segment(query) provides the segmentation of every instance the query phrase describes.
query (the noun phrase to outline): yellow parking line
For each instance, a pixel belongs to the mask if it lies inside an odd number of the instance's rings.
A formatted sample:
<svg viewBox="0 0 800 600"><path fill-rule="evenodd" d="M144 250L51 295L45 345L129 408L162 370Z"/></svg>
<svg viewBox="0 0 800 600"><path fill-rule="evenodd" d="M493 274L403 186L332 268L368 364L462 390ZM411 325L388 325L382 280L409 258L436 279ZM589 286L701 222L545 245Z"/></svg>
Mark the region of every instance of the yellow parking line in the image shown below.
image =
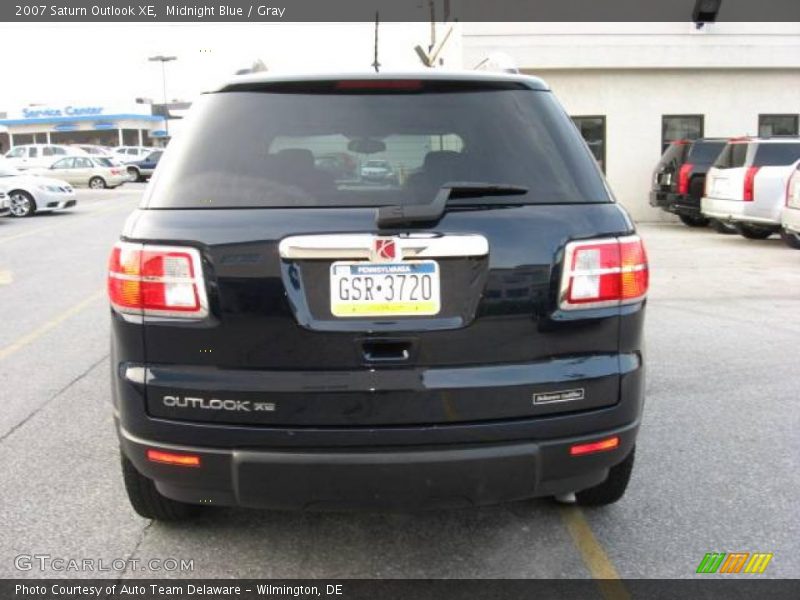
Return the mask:
<svg viewBox="0 0 800 600"><path fill-rule="evenodd" d="M602 595L606 600L630 600L630 596L619 575L613 563L598 540L594 535L581 509L576 506L561 506L560 511L562 519L584 563L595 580Z"/></svg>
<svg viewBox="0 0 800 600"><path fill-rule="evenodd" d="M43 231L51 230L62 226L66 226L70 224L74 224L76 220L68 220L70 221L61 222L30 230L6 237L0 237L0 244L17 239L26 237L37 234ZM97 215L124 209L131 211L134 210L130 207L124 206L114 206L106 208L90 211L81 214Z"/></svg>
<svg viewBox="0 0 800 600"><path fill-rule="evenodd" d="M29 333L19 338L8 346L0 349L0 360L7 358L44 335L58 326L71 317L77 314L104 295L106 290L100 290L60 314L54 318L46 322Z"/></svg>

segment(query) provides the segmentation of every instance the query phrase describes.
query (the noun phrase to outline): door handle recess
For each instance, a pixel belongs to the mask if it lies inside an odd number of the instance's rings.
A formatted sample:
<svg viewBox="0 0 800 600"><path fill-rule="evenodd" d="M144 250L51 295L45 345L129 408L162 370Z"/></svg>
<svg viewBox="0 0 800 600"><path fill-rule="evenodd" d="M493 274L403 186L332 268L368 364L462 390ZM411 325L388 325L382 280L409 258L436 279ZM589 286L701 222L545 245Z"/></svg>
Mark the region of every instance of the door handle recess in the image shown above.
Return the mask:
<svg viewBox="0 0 800 600"><path fill-rule="evenodd" d="M400 362L407 361L411 355L411 344L407 342L373 341L363 342L362 348L365 361L374 363L385 362Z"/></svg>

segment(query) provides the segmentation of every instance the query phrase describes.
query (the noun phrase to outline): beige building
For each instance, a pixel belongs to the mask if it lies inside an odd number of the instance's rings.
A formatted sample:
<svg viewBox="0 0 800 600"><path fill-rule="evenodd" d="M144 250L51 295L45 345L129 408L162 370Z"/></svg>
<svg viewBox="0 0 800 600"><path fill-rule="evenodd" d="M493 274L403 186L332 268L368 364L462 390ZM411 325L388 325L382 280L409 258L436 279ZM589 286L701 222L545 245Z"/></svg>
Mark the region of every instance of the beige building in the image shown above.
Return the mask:
<svg viewBox="0 0 800 600"><path fill-rule="evenodd" d="M669 140L686 137L797 134L800 111L800 23L713 23L699 29L692 23L679 23L470 23L462 25L462 42L465 68L471 68L492 52L507 54L522 71L542 77L557 94L570 115L574 117L607 175L615 194L638 221L672 218L648 205L651 172Z"/></svg>

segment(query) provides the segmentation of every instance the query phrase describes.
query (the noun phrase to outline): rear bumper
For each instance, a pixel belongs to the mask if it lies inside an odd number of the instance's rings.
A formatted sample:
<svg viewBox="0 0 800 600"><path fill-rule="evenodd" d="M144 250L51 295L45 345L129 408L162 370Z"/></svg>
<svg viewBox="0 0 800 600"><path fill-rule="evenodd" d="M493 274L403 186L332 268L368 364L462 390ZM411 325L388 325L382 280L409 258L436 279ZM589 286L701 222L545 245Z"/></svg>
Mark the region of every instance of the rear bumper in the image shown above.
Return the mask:
<svg viewBox="0 0 800 600"><path fill-rule="evenodd" d="M180 501L203 504L294 509L336 509L351 508L406 509L481 505L577 491L603 482L610 467L622 461L634 443L643 407L644 367L640 359L619 370L609 404L570 412L554 412L525 417L466 422L452 421L426 425L406 424L280 426L276 425L189 421L155 416L146 411L145 387L123 374L129 370L123 363L116 366L115 388L116 416L122 451L142 474L154 480L163 495ZM176 467L147 461L147 448L199 455L201 468ZM617 449L579 457L570 456L569 449L572 444L597 441L616 434L621 440ZM516 387L494 387L494 397L481 400L496 405ZM417 392L406 397L410 405L419 400ZM446 397L454 401L458 396L452 389Z"/></svg>
<svg viewBox="0 0 800 600"><path fill-rule="evenodd" d="M117 187L121 185L130 181L130 178L126 170L126 173L116 176L112 176L108 177L107 182L108 187Z"/></svg>
<svg viewBox="0 0 800 600"><path fill-rule="evenodd" d="M670 206L672 202L671 197L675 195L667 192L651 190L649 197L649 202L651 206L668 210L668 206Z"/></svg>
<svg viewBox="0 0 800 600"><path fill-rule="evenodd" d="M263 450L243 448L222 450L195 446L166 445L135 437L119 428L122 450L142 474L154 480L159 491L170 499L197 504L282 509L326 510L349 509L426 509L483 505L573 492L599 484L607 477L609 468L621 462L633 447L638 427L637 421L623 427L598 432L591 436L567 437L540 441L523 440L500 444L465 444L409 448L393 447L366 449L320 449L310 448ZM200 457L200 467L188 468L150 462L146 456L148 448L193 454ZM609 436L619 436L620 443L616 449L583 456L570 456L572 444L595 441Z"/></svg>
<svg viewBox="0 0 800 600"><path fill-rule="evenodd" d="M687 194L681 194L670 192L650 191L650 202L651 206L657 207L674 214L689 216L701 216L700 204L699 200Z"/></svg>
<svg viewBox="0 0 800 600"><path fill-rule="evenodd" d="M703 197L701 202L702 214L707 217L730 223L746 223L776 228L780 226L780 217L752 202L745 202L741 200L731 200L708 197Z"/></svg>
<svg viewBox="0 0 800 600"><path fill-rule="evenodd" d="M800 233L800 209L786 207L782 212L782 219L781 221L782 227L788 231L795 233Z"/></svg>

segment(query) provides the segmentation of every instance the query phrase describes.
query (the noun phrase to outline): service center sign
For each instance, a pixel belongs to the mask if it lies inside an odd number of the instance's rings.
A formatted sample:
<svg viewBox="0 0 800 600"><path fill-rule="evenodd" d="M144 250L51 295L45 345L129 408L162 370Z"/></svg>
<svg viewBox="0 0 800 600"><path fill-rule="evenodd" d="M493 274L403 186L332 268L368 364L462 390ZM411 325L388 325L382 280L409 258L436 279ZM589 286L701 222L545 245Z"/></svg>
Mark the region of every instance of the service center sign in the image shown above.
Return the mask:
<svg viewBox="0 0 800 600"><path fill-rule="evenodd" d="M89 104L66 104L68 105L42 106L31 105L8 114L7 119L14 119L75 119L86 120L95 117L110 117L123 115L131 117L144 116L151 116L151 106L147 104L140 104L108 107Z"/></svg>
<svg viewBox="0 0 800 600"><path fill-rule="evenodd" d="M23 108L21 112L23 118L27 119L65 117L92 116L101 115L104 111L104 107L88 106L82 107L69 105L63 108L39 107Z"/></svg>

